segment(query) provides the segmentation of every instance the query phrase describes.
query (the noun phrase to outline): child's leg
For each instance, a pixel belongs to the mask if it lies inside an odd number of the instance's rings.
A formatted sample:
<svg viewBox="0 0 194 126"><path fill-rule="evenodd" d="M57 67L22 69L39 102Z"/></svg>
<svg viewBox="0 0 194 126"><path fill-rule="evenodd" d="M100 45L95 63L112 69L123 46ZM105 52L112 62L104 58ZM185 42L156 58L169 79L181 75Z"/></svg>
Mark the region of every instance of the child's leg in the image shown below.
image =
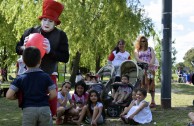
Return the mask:
<svg viewBox="0 0 194 126"><path fill-rule="evenodd" d="M151 103L155 103L155 71L151 71L152 76L151 81L150 88L149 86L149 91L151 95Z"/></svg>
<svg viewBox="0 0 194 126"><path fill-rule="evenodd" d="M113 103L116 102L119 94L117 91L114 96L114 100L112 101Z"/></svg>
<svg viewBox="0 0 194 126"><path fill-rule="evenodd" d="M93 126L97 126L97 123L103 123L103 119L102 115L103 114L99 113L99 108L98 107L94 107L94 109L92 117L92 126L95 125ZM100 114L101 116L97 118L98 114Z"/></svg>
<svg viewBox="0 0 194 126"><path fill-rule="evenodd" d="M117 102L119 103L123 102L125 96L125 92L123 92L119 95L121 96Z"/></svg>
<svg viewBox="0 0 194 126"><path fill-rule="evenodd" d="M87 104L86 106L84 106L80 114L80 116L78 120L71 120L74 122L79 126L80 126L81 123L87 111L89 111L88 108Z"/></svg>
<svg viewBox="0 0 194 126"><path fill-rule="evenodd" d="M191 119L193 124L194 124L194 112L190 112L188 115L190 119Z"/></svg>
<svg viewBox="0 0 194 126"><path fill-rule="evenodd" d="M124 101L129 97L130 93L125 91L124 94L124 96L123 101Z"/></svg>
<svg viewBox="0 0 194 126"><path fill-rule="evenodd" d="M64 115L65 109L64 107L58 107L57 110L57 119L58 119L62 118L60 117Z"/></svg>

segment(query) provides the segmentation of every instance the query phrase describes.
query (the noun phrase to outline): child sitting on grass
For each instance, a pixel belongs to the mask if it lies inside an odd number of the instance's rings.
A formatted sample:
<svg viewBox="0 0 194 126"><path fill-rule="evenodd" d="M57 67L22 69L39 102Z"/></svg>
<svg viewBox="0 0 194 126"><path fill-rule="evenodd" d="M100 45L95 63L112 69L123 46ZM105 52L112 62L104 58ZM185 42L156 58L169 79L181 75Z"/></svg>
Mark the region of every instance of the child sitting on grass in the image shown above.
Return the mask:
<svg viewBox="0 0 194 126"><path fill-rule="evenodd" d="M84 106L81 112L80 116L78 120L71 120L74 122L79 126L81 125L81 123L87 113L87 117L89 118L89 123L90 121L91 126L98 126L96 125L104 123L104 120L105 116L104 118L105 113L104 112L103 105L100 101L100 98L98 92L95 90L90 90L88 98L88 102L87 105Z"/></svg>
<svg viewBox="0 0 194 126"><path fill-rule="evenodd" d="M134 103L137 99L136 97L137 91L137 89L134 89L132 92L132 100L129 106L124 108L124 110L120 115L121 118L126 115Z"/></svg>
<svg viewBox="0 0 194 126"><path fill-rule="evenodd" d="M123 116L121 116L121 118L124 122L124 123L132 125L136 125L150 123L152 120L152 115L149 105L149 103L145 101L145 99L147 95L147 91L144 89L142 88L137 90L136 99L138 100L136 100L131 104L130 105L129 110L127 114Z"/></svg>
<svg viewBox="0 0 194 126"><path fill-rule="evenodd" d="M71 88L71 83L69 82L64 82L62 85L61 91L58 92L58 96L57 100L58 98L57 107L57 114L56 125L60 125L63 124L62 117L65 113L73 115L76 115L76 111L74 107L73 109L73 105L71 96L69 92ZM71 105L67 106L67 102L71 103L69 104Z"/></svg>
<svg viewBox="0 0 194 126"><path fill-rule="evenodd" d="M28 47L24 50L23 55L23 60L25 64L27 67L27 71L26 71L22 74L17 76L15 80L11 83L9 90L7 91L6 98L12 100L16 99L16 92L20 91L22 94L22 100L21 105L23 117L22 122L22 126L50 126L54 123L52 123L51 111L49 105L49 99L54 99L57 95L56 91L56 87L48 74L44 72L39 68L41 61L41 55L39 50L35 47Z"/></svg>
<svg viewBox="0 0 194 126"><path fill-rule="evenodd" d="M72 93L72 101L75 109L76 109L77 114L78 116L81 111L83 107L83 106L87 104L88 97L87 88L85 83L82 79L81 81L78 81L75 85L75 90L73 95Z"/></svg>
<svg viewBox="0 0 194 126"><path fill-rule="evenodd" d="M128 97L132 91L131 87L129 87L129 76L127 75L123 75L121 79L121 82L117 82L113 83L113 85L116 84L122 84L124 85L120 85L114 95L114 92L113 95L114 100L112 102L116 104L124 103L122 102L125 101Z"/></svg>

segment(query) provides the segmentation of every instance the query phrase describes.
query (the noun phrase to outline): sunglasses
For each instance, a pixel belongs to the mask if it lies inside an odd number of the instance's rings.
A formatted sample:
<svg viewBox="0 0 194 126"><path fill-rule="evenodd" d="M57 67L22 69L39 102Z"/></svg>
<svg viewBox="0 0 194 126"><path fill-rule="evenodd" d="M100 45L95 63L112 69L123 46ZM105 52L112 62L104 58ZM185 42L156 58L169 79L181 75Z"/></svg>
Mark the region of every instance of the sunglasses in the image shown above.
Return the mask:
<svg viewBox="0 0 194 126"><path fill-rule="evenodd" d="M140 41L143 42L147 42L145 41Z"/></svg>

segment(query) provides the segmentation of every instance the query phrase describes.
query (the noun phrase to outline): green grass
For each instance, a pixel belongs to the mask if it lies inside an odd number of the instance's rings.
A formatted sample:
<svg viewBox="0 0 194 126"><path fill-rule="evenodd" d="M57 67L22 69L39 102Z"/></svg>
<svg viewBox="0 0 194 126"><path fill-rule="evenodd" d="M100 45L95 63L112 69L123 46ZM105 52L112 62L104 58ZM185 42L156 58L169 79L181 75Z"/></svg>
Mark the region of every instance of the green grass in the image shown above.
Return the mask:
<svg viewBox="0 0 194 126"><path fill-rule="evenodd" d="M193 85L185 84L181 84L173 83L172 86L171 102L172 108L170 109L165 109L165 110L161 108L161 99L160 90L161 86L160 84L156 85L156 102L157 106L155 110L152 110L153 116L153 121L149 124L145 126L186 126L189 121L190 123L190 120L187 115L190 111L194 111L194 105L193 107L192 102L194 99L194 87ZM21 121L22 117L21 113L21 109L18 108L17 104L17 100L12 101L8 100L1 96L0 101L0 126L21 126ZM118 118L110 118L108 117L106 122L107 123L102 126L120 126L127 125L119 121ZM146 99L148 101L150 101L150 96L149 93ZM67 125L69 124L64 124Z"/></svg>

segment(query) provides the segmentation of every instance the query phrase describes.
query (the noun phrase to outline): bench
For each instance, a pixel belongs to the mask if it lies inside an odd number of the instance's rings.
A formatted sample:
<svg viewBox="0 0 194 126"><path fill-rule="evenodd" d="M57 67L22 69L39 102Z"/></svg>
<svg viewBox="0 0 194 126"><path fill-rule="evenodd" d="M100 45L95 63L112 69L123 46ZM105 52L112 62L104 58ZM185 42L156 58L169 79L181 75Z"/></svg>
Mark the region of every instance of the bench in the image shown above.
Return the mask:
<svg viewBox="0 0 194 126"><path fill-rule="evenodd" d="M2 89L3 96L6 97L6 92L8 91L10 84L8 83L4 83L0 84L0 89Z"/></svg>

